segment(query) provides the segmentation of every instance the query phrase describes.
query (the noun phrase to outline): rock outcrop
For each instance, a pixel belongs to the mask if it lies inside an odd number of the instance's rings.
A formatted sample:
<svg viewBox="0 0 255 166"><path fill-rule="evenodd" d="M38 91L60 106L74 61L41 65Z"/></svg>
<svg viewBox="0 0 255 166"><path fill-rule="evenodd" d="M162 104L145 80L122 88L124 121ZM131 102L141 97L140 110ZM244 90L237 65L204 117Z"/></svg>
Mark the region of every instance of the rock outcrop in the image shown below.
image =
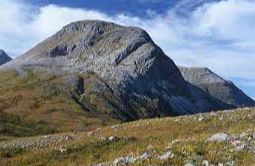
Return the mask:
<svg viewBox="0 0 255 166"><path fill-rule="evenodd" d="M11 69L15 69L19 71L28 69L36 71L44 71L56 75L71 75L78 74L79 78L67 83L75 90L71 92L74 100L82 106L86 110L96 114L109 115L117 119L125 120L163 116L189 114L231 108L232 106L211 95L194 85L184 80L182 75L178 68L170 58L154 43L150 37L144 30L133 27L126 27L102 21L79 21L68 25L54 35L30 50L20 57L1 67L2 70Z"/></svg>
<svg viewBox="0 0 255 166"><path fill-rule="evenodd" d="M5 52L4 50L0 49L0 65L2 65L12 60Z"/></svg>
<svg viewBox="0 0 255 166"><path fill-rule="evenodd" d="M255 102L231 82L222 78L207 68L197 67L179 67L180 70L185 80L191 84L198 87L204 91L206 93L232 106L237 107L255 106Z"/></svg>

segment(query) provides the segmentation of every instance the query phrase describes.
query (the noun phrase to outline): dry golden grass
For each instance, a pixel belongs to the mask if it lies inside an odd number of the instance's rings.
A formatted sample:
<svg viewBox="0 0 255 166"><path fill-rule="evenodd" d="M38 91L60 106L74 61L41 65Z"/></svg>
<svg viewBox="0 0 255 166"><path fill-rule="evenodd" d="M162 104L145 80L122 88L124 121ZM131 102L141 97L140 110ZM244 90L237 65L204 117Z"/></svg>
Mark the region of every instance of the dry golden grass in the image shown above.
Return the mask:
<svg viewBox="0 0 255 166"><path fill-rule="evenodd" d="M28 70L21 75L14 71L6 71L0 73L0 110L2 113L2 119L7 119L3 116L11 116L22 120L22 123L37 125L45 129L41 133L43 134L70 131L74 131L87 130L108 124L112 124L116 122L111 119L101 119L84 110L80 105L73 100L70 92L73 90L64 83L65 75L56 77L52 75ZM22 132L14 133L6 126L5 122L0 122L1 134L5 135L26 136L27 134L22 135ZM32 132L31 135L33 135L41 132ZM8 133L4 131L8 129ZM18 127L17 123L16 129Z"/></svg>
<svg viewBox="0 0 255 166"><path fill-rule="evenodd" d="M243 109L234 111L219 112L215 114L208 114L171 118L153 119L143 120L122 124L115 126L108 126L96 129L89 132L78 132L73 140L68 141L61 143L52 144L39 150L33 149L10 149L2 152L0 162L1 163L9 165L89 165L106 162L111 162L122 156L124 157L131 154L138 156L149 151L152 155L151 159L137 161L132 165L183 165L189 161L200 166L203 160L208 160L210 164L226 163L230 161L235 161L235 165L253 165L255 162L255 157L254 153L245 149L241 151L231 151L232 145L228 142L208 142L207 139L214 134L222 132L237 136L244 132L251 134L255 131L255 125L254 121L255 115L254 109ZM170 150L174 153L174 157L163 161L158 159L158 156ZM118 139L114 141L108 141L109 136L116 136ZM62 146L66 151L62 153L59 150ZM13 139L12 141L17 141L20 139ZM204 117L201 121L197 119Z"/></svg>

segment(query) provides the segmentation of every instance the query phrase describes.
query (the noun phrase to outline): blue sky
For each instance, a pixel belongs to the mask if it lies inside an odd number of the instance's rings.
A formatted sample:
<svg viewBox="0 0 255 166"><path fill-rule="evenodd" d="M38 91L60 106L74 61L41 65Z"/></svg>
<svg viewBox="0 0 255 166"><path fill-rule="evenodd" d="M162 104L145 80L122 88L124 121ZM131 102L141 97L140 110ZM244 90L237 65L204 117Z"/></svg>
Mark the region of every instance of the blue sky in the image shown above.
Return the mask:
<svg viewBox="0 0 255 166"><path fill-rule="evenodd" d="M169 7L174 6L177 2L179 0L64 0L33 0L32 3L36 5L40 5L41 6L49 4L54 4L62 6L77 8L82 8L98 10L102 11L108 14L123 13L130 15L138 16L142 17L146 16L146 11L148 10L152 10L158 13L162 13L166 12L169 8Z"/></svg>
<svg viewBox="0 0 255 166"><path fill-rule="evenodd" d="M167 55L173 59L178 65L189 66L199 66L208 67L225 78L231 80L249 95L255 98L255 34L253 28L255 25L255 1L249 0L148 0L49 0L1 0L0 11L0 48L4 49L13 57L17 57L38 43L55 33L68 23L79 20L90 19L97 19L109 21L124 25L141 27L147 31L151 36L155 43L159 45Z"/></svg>

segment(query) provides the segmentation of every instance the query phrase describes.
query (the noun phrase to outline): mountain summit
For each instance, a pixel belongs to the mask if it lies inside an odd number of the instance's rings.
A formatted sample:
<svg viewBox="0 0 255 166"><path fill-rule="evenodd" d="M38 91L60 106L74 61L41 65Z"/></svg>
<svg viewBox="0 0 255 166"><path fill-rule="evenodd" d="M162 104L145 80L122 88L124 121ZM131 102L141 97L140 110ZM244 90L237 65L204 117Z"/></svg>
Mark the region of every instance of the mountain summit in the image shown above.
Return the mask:
<svg viewBox="0 0 255 166"><path fill-rule="evenodd" d="M44 72L51 75L61 80L61 84L65 84L65 92L69 89L68 93L75 102L84 110L90 113L90 116L98 116L103 117L108 116L122 121L162 116L189 114L236 107L222 100L185 80L180 71L173 61L154 43L150 37L144 30L134 27L126 27L103 21L89 20L91 21L81 21L69 24L57 33L30 50L18 58L3 66L1 70L15 70L20 74L30 71L41 73Z"/></svg>
<svg viewBox="0 0 255 166"><path fill-rule="evenodd" d="M0 49L0 65L2 65L12 60L5 52L4 50Z"/></svg>

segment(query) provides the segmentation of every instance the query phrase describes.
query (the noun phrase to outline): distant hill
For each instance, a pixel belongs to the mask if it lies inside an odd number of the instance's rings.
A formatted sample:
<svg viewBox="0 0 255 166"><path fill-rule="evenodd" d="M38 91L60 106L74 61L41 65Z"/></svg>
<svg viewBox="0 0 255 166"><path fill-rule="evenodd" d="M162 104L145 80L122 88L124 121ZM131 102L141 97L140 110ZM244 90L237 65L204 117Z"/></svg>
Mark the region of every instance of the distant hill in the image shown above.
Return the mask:
<svg viewBox="0 0 255 166"><path fill-rule="evenodd" d="M4 50L0 49L0 65L2 65L12 60L5 52Z"/></svg>
<svg viewBox="0 0 255 166"><path fill-rule="evenodd" d="M180 70L185 80L193 85L198 87L208 94L226 103L235 107L255 106L255 104L254 100L249 97L242 91L237 87L230 81L225 80L207 68L191 67L179 67Z"/></svg>

